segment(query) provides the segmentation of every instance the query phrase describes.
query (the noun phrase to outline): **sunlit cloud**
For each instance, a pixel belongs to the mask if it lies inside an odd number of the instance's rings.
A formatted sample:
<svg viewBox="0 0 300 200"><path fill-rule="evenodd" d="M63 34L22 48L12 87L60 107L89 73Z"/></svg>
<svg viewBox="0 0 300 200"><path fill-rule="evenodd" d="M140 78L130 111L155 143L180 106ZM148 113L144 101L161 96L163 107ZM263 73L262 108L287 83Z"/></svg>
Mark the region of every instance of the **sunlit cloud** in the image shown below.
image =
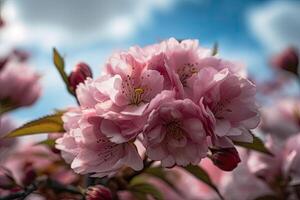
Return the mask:
<svg viewBox="0 0 300 200"><path fill-rule="evenodd" d="M136 32L139 28L148 24L154 10L167 9L171 7L175 0L147 0L143 1L135 0L125 0L121 1L115 0L106 1L102 0L91 0L87 1L77 0L25 0L11 0L3 2L3 16L8 25L3 29L0 37L5 43L13 45L33 43L47 47L55 45L73 45L95 41L119 41L133 37Z"/></svg>
<svg viewBox="0 0 300 200"><path fill-rule="evenodd" d="M300 47L300 11L300 1L275 1L266 4L266 5L254 8L249 11L248 16L250 28L254 34L269 51L277 51L282 49L289 45Z"/></svg>

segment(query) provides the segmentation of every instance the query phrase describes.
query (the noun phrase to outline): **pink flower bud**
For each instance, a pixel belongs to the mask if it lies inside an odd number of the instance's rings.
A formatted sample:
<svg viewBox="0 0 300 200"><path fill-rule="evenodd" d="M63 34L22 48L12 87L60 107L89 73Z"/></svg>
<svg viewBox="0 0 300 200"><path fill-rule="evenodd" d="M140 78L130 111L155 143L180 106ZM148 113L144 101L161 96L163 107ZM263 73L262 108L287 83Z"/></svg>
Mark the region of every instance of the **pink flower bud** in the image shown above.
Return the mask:
<svg viewBox="0 0 300 200"><path fill-rule="evenodd" d="M92 186L87 189L86 196L86 200L112 200L112 195L110 190L109 189L105 187L100 185L95 185L97 186Z"/></svg>
<svg viewBox="0 0 300 200"><path fill-rule="evenodd" d="M212 154L211 158L214 164L221 169L225 171L231 171L236 168L238 164L241 160L240 161L239 155L236 149L234 148L224 148L222 149L212 149Z"/></svg>
<svg viewBox="0 0 300 200"><path fill-rule="evenodd" d="M299 56L297 49L293 48L294 47L289 47L278 55L272 58L271 63L274 67L280 69L296 74L298 74Z"/></svg>
<svg viewBox="0 0 300 200"><path fill-rule="evenodd" d="M81 62L77 64L69 76L69 83L72 90L75 90L78 84L81 83L85 81L87 77L92 77L92 73L90 67L85 63Z"/></svg>
<svg viewBox="0 0 300 200"><path fill-rule="evenodd" d="M11 189L16 186L16 183L13 177L12 176L11 172L9 170L2 167L0 167L0 188L3 189Z"/></svg>

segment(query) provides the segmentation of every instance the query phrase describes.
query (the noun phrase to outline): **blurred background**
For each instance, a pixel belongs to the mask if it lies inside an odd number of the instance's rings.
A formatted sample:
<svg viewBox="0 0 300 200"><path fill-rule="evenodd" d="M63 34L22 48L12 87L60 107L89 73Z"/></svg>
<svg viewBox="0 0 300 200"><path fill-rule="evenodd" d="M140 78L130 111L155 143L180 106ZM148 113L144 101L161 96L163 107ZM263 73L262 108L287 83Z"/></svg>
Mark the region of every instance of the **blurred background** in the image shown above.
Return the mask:
<svg viewBox="0 0 300 200"><path fill-rule="evenodd" d="M153 43L172 37L180 39L199 39L200 44L206 47L211 48L215 42L219 42L219 56L245 63L250 77L258 82L273 81L278 78L270 68L269 58L275 54L290 46L300 49L300 1L284 0L242 0L238 1L226 0L114 0L102 0L1 0L0 54L3 55L15 48L23 49L31 55L30 64L37 69L42 76L43 94L39 101L30 108L24 108L14 111L11 115L20 123L25 122L50 113L54 110L77 104L67 92L52 62L52 48L56 47L65 58L68 73L78 61L84 61L92 67L95 77L101 72L101 68L111 54L115 51L128 48L133 45L138 45L142 46ZM297 83L291 81L288 85L289 93L299 94L293 88L299 89Z"/></svg>

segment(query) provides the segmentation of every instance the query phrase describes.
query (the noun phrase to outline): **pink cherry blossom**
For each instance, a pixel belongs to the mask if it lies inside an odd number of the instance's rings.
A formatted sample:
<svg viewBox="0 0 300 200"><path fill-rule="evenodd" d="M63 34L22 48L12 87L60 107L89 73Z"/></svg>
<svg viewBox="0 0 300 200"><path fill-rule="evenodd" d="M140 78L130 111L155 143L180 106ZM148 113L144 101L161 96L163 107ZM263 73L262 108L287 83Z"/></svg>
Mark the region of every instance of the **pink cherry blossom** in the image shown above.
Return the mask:
<svg viewBox="0 0 300 200"><path fill-rule="evenodd" d="M110 101L114 104L119 107L121 114L130 115L136 115L140 116L143 112L151 100L158 94L163 90L163 85L164 79L162 75L156 70L146 69L144 63L140 63L129 54L121 53L119 59L115 58L111 58L111 62L107 64L106 69L112 77L108 79L101 82L96 83L96 87L100 92L109 97Z"/></svg>
<svg viewBox="0 0 300 200"><path fill-rule="evenodd" d="M1 70L0 75L0 102L7 104L12 107L15 108L22 106L29 106L33 104L37 100L41 93L41 86L39 83L40 76L30 68L22 63L22 64L15 62L10 62L5 65L4 69Z"/></svg>
<svg viewBox="0 0 300 200"><path fill-rule="evenodd" d="M224 60L211 55L212 54L211 50L199 46L198 40L183 40L180 42L173 38L169 38L171 39L165 41L166 51L166 62L165 60L167 70L171 80L174 85L178 91L180 97L185 97L184 92L189 87L188 80L193 76L198 74L199 70L207 67L211 67L219 71L223 69L227 69L233 73L239 73L242 68L239 64L233 63L229 61Z"/></svg>
<svg viewBox="0 0 300 200"><path fill-rule="evenodd" d="M122 52L111 57L105 68L106 70L105 75L103 75L93 81L89 78L84 84L80 84L77 89L77 94L81 107L89 108L96 107L97 115L103 118L102 125L102 133L110 138L112 142L122 143L122 142L130 140L138 135L142 130L145 122L147 118L146 113L151 111L149 107L153 107L155 102L159 102L160 97L164 96L162 92L164 88L164 76L161 75L160 72L146 67L146 63L140 61L127 52Z"/></svg>
<svg viewBox="0 0 300 200"><path fill-rule="evenodd" d="M100 77L94 80L90 78L88 78L83 82L85 83L80 83L77 87L76 92L77 98L80 104L80 107L83 109L88 109L95 108L96 104L105 102L109 100L109 97L106 96L102 93L96 88L96 84L103 81L106 81L111 76L105 75L104 76L100 76Z"/></svg>
<svg viewBox="0 0 300 200"><path fill-rule="evenodd" d="M255 92L256 94L255 86L249 81L235 74L230 73L227 68L217 72L214 68L207 68L199 71L199 73L189 81L191 88L192 99L196 102L205 105L206 115L213 115L212 119L215 121L212 137L213 145L224 147L229 147L233 145L232 141L239 141L250 142L253 140L249 130L257 127L260 120L258 109L255 99Z"/></svg>
<svg viewBox="0 0 300 200"><path fill-rule="evenodd" d="M84 174L91 173L95 176L101 177L112 174L121 168L126 165L136 170L141 170L143 165L140 157L134 144L130 142L118 144L110 142L108 138L101 133L101 123L104 119L97 116L93 110L87 110L73 109L66 113L63 117L66 132L63 137L58 139L56 147L62 151L62 155L65 160L71 164L71 168L77 173Z"/></svg>
<svg viewBox="0 0 300 200"><path fill-rule="evenodd" d="M138 46L130 47L129 51L134 57L146 63L146 68L149 69L158 71L164 78L164 89L172 89L173 85L173 83L167 69L166 64L167 59L166 54L166 43L164 40L163 42L156 44L150 45L142 48Z"/></svg>
<svg viewBox="0 0 300 200"><path fill-rule="evenodd" d="M64 123L66 131L62 138L57 140L57 147L62 150L62 155L77 173L94 173L97 177L112 174L124 165L128 165L134 169L141 169L141 159L134 144L135 140L142 140L149 158L153 160L161 161L163 166L170 167L177 165L185 166L189 164L198 164L201 159L207 156L208 146L233 147L233 141L252 142L252 137L248 130L255 128L259 121L258 109L255 103L255 86L240 75L241 65L211 55L211 50L201 47L196 40L188 40L178 41L172 38L158 44L142 47L135 46L126 51L119 52L110 57L104 68L104 73L95 79L88 78L77 86L76 95L80 104L80 108L67 112L64 116ZM106 147L113 148L108 151L103 151ZM95 143L99 138L103 143Z"/></svg>
<svg viewBox="0 0 300 200"><path fill-rule="evenodd" d="M206 156L207 151L206 134L205 130L203 126L201 112L198 106L188 99L183 100L176 100L162 104L161 104L159 108L152 111L150 115L147 123L143 132L145 146L148 157L153 160L158 160L162 162L162 166L167 167L173 167L175 164L185 166L191 163L194 164L198 164L202 158Z"/></svg>

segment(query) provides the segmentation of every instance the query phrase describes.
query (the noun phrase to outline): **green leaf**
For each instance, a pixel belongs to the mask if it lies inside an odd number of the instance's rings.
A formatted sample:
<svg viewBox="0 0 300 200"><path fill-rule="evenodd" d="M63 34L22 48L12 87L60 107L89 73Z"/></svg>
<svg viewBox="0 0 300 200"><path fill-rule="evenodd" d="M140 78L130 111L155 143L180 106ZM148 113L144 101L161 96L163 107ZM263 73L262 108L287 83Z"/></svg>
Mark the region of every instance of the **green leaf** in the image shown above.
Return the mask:
<svg viewBox="0 0 300 200"><path fill-rule="evenodd" d="M11 103L9 99L5 98L6 99L2 99L0 102L0 115L13 110L17 108Z"/></svg>
<svg viewBox="0 0 300 200"><path fill-rule="evenodd" d="M53 48L53 61L55 66L63 80L67 88L68 92L72 94L73 95L74 95L74 91L71 90L69 86L69 82L67 73L65 71L65 63L63 58L56 49L57 48Z"/></svg>
<svg viewBox="0 0 300 200"><path fill-rule="evenodd" d="M216 43L218 42L214 43L212 51L212 56L215 56L218 52L218 43Z"/></svg>
<svg viewBox="0 0 300 200"><path fill-rule="evenodd" d="M140 200L147 200L147 195L151 195L155 200L164 200L164 198L161 192L154 186L150 184L146 183L137 183L139 184L134 184L130 185L129 189L136 198Z"/></svg>
<svg viewBox="0 0 300 200"><path fill-rule="evenodd" d="M11 111L15 109L16 108L12 106L8 106L0 105L0 115L1 115L7 112Z"/></svg>
<svg viewBox="0 0 300 200"><path fill-rule="evenodd" d="M146 168L145 173L155 177L163 181L164 182L177 193L179 194L177 195L181 195L180 192L170 180L169 181L166 175L167 172L161 167L152 167L147 169Z"/></svg>
<svg viewBox="0 0 300 200"><path fill-rule="evenodd" d="M257 151L268 155L273 156L273 155L266 147L260 138L259 138L253 134L252 133L253 138L253 142L251 143L243 142L239 142L235 141L234 144L238 146L240 146L248 149Z"/></svg>
<svg viewBox="0 0 300 200"><path fill-rule="evenodd" d="M63 123L63 122L61 118L63 113L61 112L60 112L55 114L46 116L33 121L29 122L9 133L6 137L16 137L29 135L45 133L51 133L64 132Z"/></svg>
<svg viewBox="0 0 300 200"><path fill-rule="evenodd" d="M217 193L220 198L220 199L224 200L224 199L220 193L218 189L214 184L210 178L206 171L199 166L188 165L188 166L184 168L186 170L196 177L197 178L208 185L209 186Z"/></svg>
<svg viewBox="0 0 300 200"><path fill-rule="evenodd" d="M55 147L55 140L51 139L47 139L47 140L42 141L36 144L39 145L41 145L39 144L47 146L51 148Z"/></svg>

